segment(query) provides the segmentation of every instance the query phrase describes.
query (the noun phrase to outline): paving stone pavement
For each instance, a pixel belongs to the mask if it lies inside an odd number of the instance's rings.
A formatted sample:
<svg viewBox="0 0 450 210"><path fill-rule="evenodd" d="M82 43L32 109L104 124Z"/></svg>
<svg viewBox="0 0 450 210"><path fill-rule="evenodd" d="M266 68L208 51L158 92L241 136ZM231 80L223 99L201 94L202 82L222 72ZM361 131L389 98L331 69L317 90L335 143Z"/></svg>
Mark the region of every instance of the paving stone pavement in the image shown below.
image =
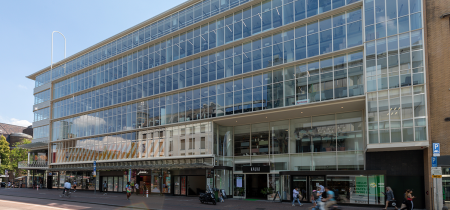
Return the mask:
<svg viewBox="0 0 450 210"><path fill-rule="evenodd" d="M128 209L132 208L139 209L165 209L169 210L192 209L252 209L257 210L280 209L309 209L312 205L309 203L305 203L301 208L297 204L294 208L290 202L281 202L283 203L263 200L251 200L227 199L222 203L217 203L217 205L207 204L201 204L197 197L174 196L168 195L149 195L149 198L132 194L131 199L127 201L125 193L109 193L105 195L101 192L94 193L93 191L80 191L73 192L71 198L60 198L58 195L62 193L62 189L40 189L40 190L25 188L19 188L9 189L1 188L0 191L1 199L5 199L9 196L25 198L32 198L59 201L74 202L80 204L85 203L86 205L93 204L105 206L109 206L113 209ZM371 207L345 206L340 206L344 210L368 210L381 209L381 206Z"/></svg>

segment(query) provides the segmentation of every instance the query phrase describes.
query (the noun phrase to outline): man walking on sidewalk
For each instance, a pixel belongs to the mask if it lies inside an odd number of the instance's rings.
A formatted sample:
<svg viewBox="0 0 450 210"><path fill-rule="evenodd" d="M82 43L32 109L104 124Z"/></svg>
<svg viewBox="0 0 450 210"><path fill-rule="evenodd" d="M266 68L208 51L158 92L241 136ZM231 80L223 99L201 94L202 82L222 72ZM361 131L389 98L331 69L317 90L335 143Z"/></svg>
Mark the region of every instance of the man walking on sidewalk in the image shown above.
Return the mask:
<svg viewBox="0 0 450 210"><path fill-rule="evenodd" d="M104 195L107 195L107 184L105 180L103 184L103 189Z"/></svg>
<svg viewBox="0 0 450 210"><path fill-rule="evenodd" d="M302 205L300 201L298 187L296 187L293 191L293 199L292 206L295 206L295 201L297 200L300 206L303 206L303 203Z"/></svg>
<svg viewBox="0 0 450 210"><path fill-rule="evenodd" d="M139 185L137 182L135 185L136 193L136 195L139 195L140 187L139 189Z"/></svg>

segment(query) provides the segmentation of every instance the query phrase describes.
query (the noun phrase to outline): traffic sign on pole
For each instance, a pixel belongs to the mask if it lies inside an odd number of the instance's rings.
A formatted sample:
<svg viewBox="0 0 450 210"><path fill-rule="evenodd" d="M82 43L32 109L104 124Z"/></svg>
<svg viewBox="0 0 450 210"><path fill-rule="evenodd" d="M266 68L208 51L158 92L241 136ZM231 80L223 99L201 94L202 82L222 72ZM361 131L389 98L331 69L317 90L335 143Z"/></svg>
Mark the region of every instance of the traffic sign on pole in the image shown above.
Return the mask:
<svg viewBox="0 0 450 210"><path fill-rule="evenodd" d="M435 157L439 157L440 155L440 143L433 143L433 156Z"/></svg>
<svg viewBox="0 0 450 210"><path fill-rule="evenodd" d="M437 157L431 157L432 168L433 167L438 167L437 164Z"/></svg>

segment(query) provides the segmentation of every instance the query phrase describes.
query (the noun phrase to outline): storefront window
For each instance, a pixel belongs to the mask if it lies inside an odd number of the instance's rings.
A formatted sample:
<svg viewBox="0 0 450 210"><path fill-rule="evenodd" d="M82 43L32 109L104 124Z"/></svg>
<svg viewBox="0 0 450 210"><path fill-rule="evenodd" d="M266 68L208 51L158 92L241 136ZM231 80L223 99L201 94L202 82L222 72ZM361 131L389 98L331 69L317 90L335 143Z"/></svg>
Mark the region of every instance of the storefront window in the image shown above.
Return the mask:
<svg viewBox="0 0 450 210"><path fill-rule="evenodd" d="M245 197L245 175L243 174L235 174L234 177L233 183L234 189L233 196L236 197Z"/></svg>
<svg viewBox="0 0 450 210"><path fill-rule="evenodd" d="M232 186L230 182L232 182L232 171L230 170L220 169L216 169L215 172L215 188L217 188L221 190L225 190L226 195L229 195L232 191L231 185Z"/></svg>
<svg viewBox="0 0 450 210"><path fill-rule="evenodd" d="M163 178L162 176L163 180L161 181L163 181L162 186L162 193L171 193L171 175L169 171L163 171Z"/></svg>
<svg viewBox="0 0 450 210"><path fill-rule="evenodd" d="M158 193L162 192L160 190L160 180L159 175L160 177L160 171L152 171L151 180L151 193Z"/></svg>
<svg viewBox="0 0 450 210"><path fill-rule="evenodd" d="M367 204L367 176L359 176L341 175L343 176L337 175L327 176L327 183L329 188L335 192L337 202L342 203L348 203Z"/></svg>
<svg viewBox="0 0 450 210"><path fill-rule="evenodd" d="M254 155L261 155L268 154L269 152L269 124L267 123L261 123L259 124L254 124L252 125L251 140L251 154Z"/></svg>
<svg viewBox="0 0 450 210"><path fill-rule="evenodd" d="M369 204L376 204L374 205L384 204L385 202L385 197L383 193L381 193L385 191L384 180L384 175L370 175L372 176L368 176L368 186L367 186L369 190Z"/></svg>
<svg viewBox="0 0 450 210"><path fill-rule="evenodd" d="M277 200L281 199L277 196L278 191L281 195L281 182L280 175L278 174L269 174L269 190L267 196L267 200L273 200L274 198Z"/></svg>
<svg viewBox="0 0 450 210"><path fill-rule="evenodd" d="M281 183L282 181L281 187L282 185L281 193L280 191L283 200L290 200L291 198L290 191L291 193L290 186L290 175L282 175L281 178Z"/></svg>

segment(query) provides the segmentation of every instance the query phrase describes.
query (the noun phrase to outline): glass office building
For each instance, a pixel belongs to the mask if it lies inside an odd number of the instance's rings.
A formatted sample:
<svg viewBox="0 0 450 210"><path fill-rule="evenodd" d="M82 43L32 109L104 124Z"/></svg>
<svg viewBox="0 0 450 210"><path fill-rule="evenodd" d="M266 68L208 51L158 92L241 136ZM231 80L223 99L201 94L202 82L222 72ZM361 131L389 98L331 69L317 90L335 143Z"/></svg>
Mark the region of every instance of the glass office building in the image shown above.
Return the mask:
<svg viewBox="0 0 450 210"><path fill-rule="evenodd" d="M426 71L424 60L422 0L205 0L186 2L57 63L27 77L36 81L33 129L39 132L40 144L32 144L33 149L47 149L48 164L38 169L47 171L46 186L59 189L65 180L77 180L86 190L103 189L98 183L108 182L108 191L123 192L124 183L131 180L148 186L152 193L165 193L177 195L197 195L209 185L225 190L232 197L291 200L293 187L298 187L308 194L320 184L329 186L335 190L341 203L379 205L384 204L384 187L389 181L390 172L367 165L372 153L428 147ZM96 181L92 173L94 160L97 164ZM269 188L267 195L260 192L263 188ZM23 168L34 169L29 159L29 165Z"/></svg>

